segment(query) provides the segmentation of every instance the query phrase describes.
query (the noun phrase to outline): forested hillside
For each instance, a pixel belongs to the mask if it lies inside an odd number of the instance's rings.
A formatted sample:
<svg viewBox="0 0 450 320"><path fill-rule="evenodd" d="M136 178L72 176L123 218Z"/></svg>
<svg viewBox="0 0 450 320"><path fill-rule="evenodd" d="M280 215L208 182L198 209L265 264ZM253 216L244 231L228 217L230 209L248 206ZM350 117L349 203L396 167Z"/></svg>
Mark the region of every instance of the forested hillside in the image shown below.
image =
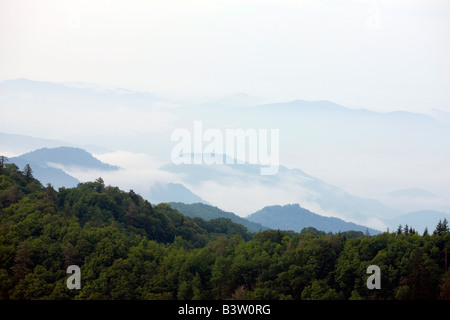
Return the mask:
<svg viewBox="0 0 450 320"><path fill-rule="evenodd" d="M446 268L445 249L450 249L450 235L446 221L439 224L434 231L421 236L408 226L374 236L366 236L360 232L329 234L310 228L299 233L268 230L250 234L243 226L226 219L203 220L184 216L166 204L154 206L131 190L127 192L115 187L105 185L101 178L93 182L81 183L75 188L54 190L51 185L43 186L33 176L32 169L28 166L21 170L13 164L2 164L0 174L0 299L450 299L450 273ZM66 269L69 265L78 265L81 270L81 289L69 290L66 285L67 276ZM366 270L369 265L378 265L381 270L381 289L369 290L366 286L367 275Z"/></svg>
<svg viewBox="0 0 450 320"><path fill-rule="evenodd" d="M169 205L173 208L177 210L181 213L186 216L193 217L198 217L207 220L221 218L225 218L229 219L234 222L242 225L247 228L248 231L252 232L256 232L265 230L270 228L264 226L261 224L250 221L235 214L231 212L227 212L220 209L216 207L202 203L197 203L189 204L177 202L170 202Z"/></svg>

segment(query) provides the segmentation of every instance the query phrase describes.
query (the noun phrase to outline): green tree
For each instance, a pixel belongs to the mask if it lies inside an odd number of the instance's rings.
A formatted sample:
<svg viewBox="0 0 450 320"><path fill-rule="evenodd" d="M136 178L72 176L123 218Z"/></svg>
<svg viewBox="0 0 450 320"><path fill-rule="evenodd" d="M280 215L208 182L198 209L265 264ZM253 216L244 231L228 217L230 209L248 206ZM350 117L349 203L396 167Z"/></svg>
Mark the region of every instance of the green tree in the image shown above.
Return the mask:
<svg viewBox="0 0 450 320"><path fill-rule="evenodd" d="M443 235L444 232L448 232L449 231L448 222L446 218L445 218L441 221L440 219L433 234L439 236Z"/></svg>
<svg viewBox="0 0 450 320"><path fill-rule="evenodd" d="M437 263L431 259L423 249L419 247L413 250L410 255L407 263L405 266L404 271L407 275L403 281L403 285L408 287L407 296L404 292L402 297L410 299L418 299L422 300L427 299L436 299L438 292L438 286L440 278L439 273L440 275L439 267Z"/></svg>
<svg viewBox="0 0 450 320"><path fill-rule="evenodd" d="M2 155L0 155L0 174L4 173L3 172L4 165L5 165L8 160L8 158L6 156Z"/></svg>
<svg viewBox="0 0 450 320"><path fill-rule="evenodd" d="M31 250L31 246L29 241L23 241L18 245L15 256L14 260L14 264L11 269L12 269L14 276L14 281L16 282L24 278L31 271L32 263Z"/></svg>
<svg viewBox="0 0 450 320"><path fill-rule="evenodd" d="M339 294L332 288L328 285L325 279L319 280L314 280L312 284L306 287L302 292L302 299L307 300L337 300L342 299L341 295Z"/></svg>
<svg viewBox="0 0 450 320"><path fill-rule="evenodd" d="M31 182L34 177L33 178L33 173L30 165L28 164L26 164L23 171L24 172L24 176L27 182Z"/></svg>

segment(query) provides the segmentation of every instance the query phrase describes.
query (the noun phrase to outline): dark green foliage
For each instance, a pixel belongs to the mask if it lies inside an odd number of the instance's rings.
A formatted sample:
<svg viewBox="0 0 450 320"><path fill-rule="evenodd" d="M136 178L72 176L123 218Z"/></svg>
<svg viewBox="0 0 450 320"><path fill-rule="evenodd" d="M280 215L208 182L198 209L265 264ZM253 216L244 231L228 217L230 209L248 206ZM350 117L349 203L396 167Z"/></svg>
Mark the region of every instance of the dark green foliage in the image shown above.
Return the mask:
<svg viewBox="0 0 450 320"><path fill-rule="evenodd" d="M319 236L327 234L323 231L321 231L313 227L306 227L301 230L300 234L310 234L315 236Z"/></svg>
<svg viewBox="0 0 450 320"><path fill-rule="evenodd" d="M444 233L449 231L448 222L444 217L443 221L439 220L439 221L434 232L434 234L439 236L443 234Z"/></svg>
<svg viewBox="0 0 450 320"><path fill-rule="evenodd" d="M212 219L225 218L229 219L234 222L239 224L245 226L249 232L256 232L268 229L268 228L261 225L261 224L250 221L235 214L231 212L227 212L213 206L201 203L188 204L176 202L170 202L169 205L183 214L183 215L194 218L197 217L207 221Z"/></svg>
<svg viewBox="0 0 450 320"><path fill-rule="evenodd" d="M13 164L4 163L0 176L0 299L313 299L450 299L450 276L445 264L445 249L450 249L450 235L446 221L441 221L432 234L419 235L410 226L401 227L395 232L370 236L360 231L326 233L310 227L298 233L292 231L268 230L250 234L245 227L225 218L206 220L184 216L166 203L154 206L133 191L125 192L116 187L106 186L101 178L93 182L79 184L76 188L54 190L51 185L43 186L32 176L31 168L21 171ZM69 290L66 286L66 268L73 264L81 266L82 290ZM381 268L381 290L370 290L366 287L367 267L374 264Z"/></svg>

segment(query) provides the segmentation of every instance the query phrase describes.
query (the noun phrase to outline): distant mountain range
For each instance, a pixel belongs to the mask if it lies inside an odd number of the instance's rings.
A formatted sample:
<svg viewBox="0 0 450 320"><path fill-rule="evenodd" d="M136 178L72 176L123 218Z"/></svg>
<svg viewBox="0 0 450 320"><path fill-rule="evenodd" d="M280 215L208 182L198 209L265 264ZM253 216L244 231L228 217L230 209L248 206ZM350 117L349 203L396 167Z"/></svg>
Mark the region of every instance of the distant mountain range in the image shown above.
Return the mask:
<svg viewBox="0 0 450 320"><path fill-rule="evenodd" d="M216 197L220 197L220 201L226 202L225 198L232 196L237 197L259 198L259 208L247 207L244 201L241 210L247 210L247 214L238 211L239 216L244 216L254 212L260 208L280 203L280 197L284 197L283 202L303 204L305 208L324 216L334 216L339 215L351 221L359 221L364 226L367 218L381 222L385 219L401 213L376 200L354 196L339 188L309 175L298 169L290 169L283 166L279 167L278 175L260 176L260 165L248 164L196 165L182 164L178 165L170 164L162 167L163 170L182 176L183 184L194 193L210 203L218 204ZM211 198L207 197L212 190L208 187L213 185L217 192ZM176 195L172 194L170 198L175 199ZM226 209L233 212L237 211Z"/></svg>
<svg viewBox="0 0 450 320"><path fill-rule="evenodd" d="M246 227L248 231L253 232L269 229L291 230L297 232L301 232L304 228L313 227L321 231L337 233L337 232L354 231L368 232L372 235L380 233L380 231L352 223L346 222L338 218L321 216L303 208L296 204L280 206L268 206L244 218L240 217L233 213L224 211L216 207L200 203L194 204L187 204L170 202L169 205L183 214L192 217L199 217L206 220L221 218L227 218Z"/></svg>
<svg viewBox="0 0 450 320"><path fill-rule="evenodd" d="M408 212L431 210L438 215L442 212L450 212L449 184L450 126L445 112L435 112L433 116L403 111L387 112L350 108L328 101L312 101L298 100L265 104L257 98L242 93L197 104L175 102L147 93L118 88L105 88L94 84L78 83L54 83L21 79L0 82L0 109L6 112L0 119L0 132L0 153L8 156L22 168L29 161L35 174L43 183L50 182L56 186L74 186L82 176L72 177L65 168L75 165L87 170L116 170L99 164L71 149L63 151L73 157L63 158L49 152L24 155L24 153L43 148L74 147L98 154L101 149L116 153L124 152L130 161L116 162L126 167L115 177L118 185L137 185L141 194L153 202L209 203L225 211L245 217L263 208L276 205L297 204L313 213L327 217L338 217L342 220L379 230L398 224L396 218L406 219ZM192 133L195 120L202 120L204 130L213 129L224 133L229 129L280 129L279 156L281 166L275 176L260 176L260 165L246 163L242 165L175 165L169 160L174 143L170 137L177 127ZM417 214L430 229L435 221L431 214ZM148 156L159 160L154 163L167 165L156 168L153 163L145 163ZM411 222L420 224L411 214Z"/></svg>
<svg viewBox="0 0 450 320"><path fill-rule="evenodd" d="M445 213L431 210L421 210L419 211L411 212L391 219L387 220L391 231L395 231L401 225L403 228L406 225L413 228L422 235L426 227L430 235L435 229L439 221L445 219L450 222L450 214Z"/></svg>
<svg viewBox="0 0 450 320"><path fill-rule="evenodd" d="M120 167L110 165L102 162L83 149L71 147L59 147L55 148L44 148L26 153L18 157L12 158L13 161L28 161L33 164L43 166L61 165L67 167L76 167L89 169L106 170L116 170Z"/></svg>
<svg viewBox="0 0 450 320"><path fill-rule="evenodd" d="M64 168L78 168L86 170L104 170L102 171L118 170L119 167L107 164L100 161L84 150L79 148L69 147L57 147L55 148L44 148L29 152L17 157L10 158L8 162L15 163L21 170L28 163L32 169L33 175L44 184L51 183L55 188L66 187L75 187L80 181L64 171Z"/></svg>
<svg viewBox="0 0 450 320"><path fill-rule="evenodd" d="M404 189L399 189L388 192L380 196L379 199L385 204L391 207L396 208L404 213L426 210L432 210L436 212L450 212L450 200L448 192L442 196L424 189L418 188L408 188Z"/></svg>
<svg viewBox="0 0 450 320"><path fill-rule="evenodd" d="M381 231L376 229L334 217L330 217L315 213L298 204L276 205L268 205L244 218L232 212L223 210L210 204L197 195L184 185L179 183L168 183L166 184L157 184L150 189L149 201L153 203L166 202L185 215L192 217L199 217L206 220L220 218L226 218L243 225L251 232L268 229L274 229L291 230L299 232L304 228L311 227L327 232L342 232L352 230L376 234ZM105 171L118 170L119 167L102 162L83 149L71 147L56 147L39 149L19 156L10 158L8 162L15 163L21 170L27 163L31 166L34 176L43 183L51 183L55 188L76 186L80 181L65 172L64 168L76 167L86 170L98 170ZM300 170L280 167L281 176L267 176L263 182L267 185L277 186L284 175L289 175L292 180L316 195L315 199L324 205L329 204L328 208L334 204L338 207L346 203L347 209L352 212L351 208L359 208L354 204L359 204L361 211L364 206L373 207L374 203L381 209L388 208L374 200L355 197L306 174ZM211 179L229 183L234 179L237 184L244 176L247 180L258 173L258 166L246 164L233 166L225 176L223 169L212 166L175 166L169 165L164 168L171 171L180 170L185 174L186 182L196 186L204 180ZM422 233L426 227L431 234L440 219L445 218L450 221L450 215L445 213L431 210L422 210L390 218L385 215L382 220L393 232L399 225L407 225ZM432 193L418 189L390 191L389 196L394 197L414 196L435 197Z"/></svg>
<svg viewBox="0 0 450 320"><path fill-rule="evenodd" d="M340 232L351 231L349 230L366 232L367 231L372 235L380 233L380 231L353 223L344 221L338 218L321 216L301 207L297 204L292 204L281 206L279 205L266 207L248 216L247 219L254 222L259 223L272 229L289 230L300 232L303 228L312 227L322 231L335 233Z"/></svg>
<svg viewBox="0 0 450 320"><path fill-rule="evenodd" d="M150 191L148 196L148 200L152 203L158 204L159 203L168 203L177 202L187 204L191 204L200 203L209 204L198 196L193 193L193 192L183 185L178 183L158 183L150 188Z"/></svg>
<svg viewBox="0 0 450 320"><path fill-rule="evenodd" d="M198 217L208 221L208 220L220 218L225 218L229 219L234 222L242 225L246 227L249 232L257 232L263 230L269 229L269 228L258 223L250 221L247 219L240 217L233 213L224 211L216 207L202 203L188 204L176 202L170 202L169 205L173 208L177 210L184 215L191 217Z"/></svg>
<svg viewBox="0 0 450 320"><path fill-rule="evenodd" d="M376 230L345 222L340 219L320 216L304 209L297 205L267 207L251 215L247 219L230 212L225 211L209 204L193 193L182 184L170 183L152 188L150 201L153 203L166 202L186 216L202 218L206 220L221 218L227 218L246 227L248 231L255 232L271 228L275 229L292 230L299 232L305 227L311 226L323 231L330 232L347 231L351 230L360 231L368 230L372 234L377 234ZM63 168L77 167L87 170L102 170L107 171L120 169L119 167L110 165L100 161L83 149L71 147L57 147L55 148L44 148L29 152L17 157L10 158L9 162L14 163L21 169L29 163L33 171L33 175L43 183L51 183L55 188L64 187L74 187L80 182L65 172ZM264 212L272 212L272 218L268 219ZM257 168L246 168L250 170ZM177 202L173 202L176 198Z"/></svg>
<svg viewBox="0 0 450 320"><path fill-rule="evenodd" d="M169 205L183 214L190 217L199 217L205 220L221 218L227 218L246 227L249 232L256 232L262 230L269 229L292 230L296 232L301 232L304 228L313 227L321 231L333 233L351 231L360 231L364 233L368 232L371 236L387 230L379 230L356 224L351 222L347 222L339 218L322 216L303 208L298 204L268 206L244 218L237 215L231 212L224 211L214 206L202 203L198 203L188 204L176 202L169 202ZM389 227L390 232L395 232L400 224L403 228L407 225L422 234L426 227L430 234L434 231L436 226L440 220L447 219L450 223L450 215L445 213L429 210L412 212L386 221Z"/></svg>

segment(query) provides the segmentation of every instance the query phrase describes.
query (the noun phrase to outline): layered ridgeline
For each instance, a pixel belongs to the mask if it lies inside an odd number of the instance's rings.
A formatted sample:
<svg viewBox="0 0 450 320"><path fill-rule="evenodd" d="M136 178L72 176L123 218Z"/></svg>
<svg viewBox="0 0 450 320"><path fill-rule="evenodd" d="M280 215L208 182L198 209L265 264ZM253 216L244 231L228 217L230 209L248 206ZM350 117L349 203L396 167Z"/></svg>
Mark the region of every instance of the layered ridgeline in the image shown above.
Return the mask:
<svg viewBox="0 0 450 320"><path fill-rule="evenodd" d="M312 228L328 233L335 233L351 231L357 231L373 235L381 233L380 231L353 223L344 221L338 218L321 216L303 208L299 204L268 206L244 218L240 217L233 213L225 211L213 206L201 203L188 204L177 202L169 202L170 206L174 208L183 214L190 217L199 217L206 220L221 218L226 218L243 225L251 232L256 232L269 229L281 230L299 232Z"/></svg>
<svg viewBox="0 0 450 320"><path fill-rule="evenodd" d="M248 216L247 219L253 222L268 226L273 229L290 230L298 232L305 228L312 227L328 232L332 232L334 233L353 230L356 231L367 232L372 235L380 233L380 231L353 223L344 221L338 218L321 216L301 207L300 205L295 204L281 206L279 205L266 207Z"/></svg>
<svg viewBox="0 0 450 320"><path fill-rule="evenodd" d="M194 204L198 203L209 204L182 184L176 183L155 183L151 188L148 196L149 200L153 203L164 203L162 202L170 203L176 200L177 203L190 204Z"/></svg>
<svg viewBox="0 0 450 320"><path fill-rule="evenodd" d="M66 169L90 170L105 171L118 170L119 167L104 163L97 159L90 153L80 148L61 146L52 148L41 148L10 159L10 162L15 163L19 168L23 168L27 163L31 166L34 172L34 176L44 184L51 183L55 188L64 187L75 187L80 181L66 172Z"/></svg>
<svg viewBox="0 0 450 320"><path fill-rule="evenodd" d="M249 232L256 232L269 229L269 228L259 223L250 221L235 214L231 212L224 211L214 206L209 205L202 203L197 203L189 204L178 202L170 202L169 205L180 212L184 215L191 217L198 217L207 220L215 219L220 218L224 218L229 219L234 222L242 225L246 227Z"/></svg>
<svg viewBox="0 0 450 320"><path fill-rule="evenodd" d="M279 174L275 176L259 176L259 166L247 164L230 166L225 165L227 170L220 170L219 166L182 166L164 166L165 170L181 172L188 185L198 191L199 181L207 182L218 181L214 188L227 194L233 201L239 200L238 185L247 183L249 179L257 184L258 179L264 179L264 185L278 190L298 190L298 196L307 190L306 194L313 193L320 206L342 214L343 220L309 210L303 207L311 202L306 198L292 199L291 204L285 205L271 205L280 201L272 195L270 199L261 196L262 205L250 214L243 217L241 211L219 209L217 203L211 204L204 200L184 184L178 183L150 183L152 177L149 177L149 191L141 193L144 198L154 204L163 203L173 203L180 212L191 217L199 217L206 220L217 218L227 218L246 227L249 231L254 232L268 228L272 229L291 230L299 232L304 228L313 227L326 232L334 232L355 230L375 234L382 230L396 230L400 225L412 227L422 234L426 230L432 230L439 220L445 219L450 220L450 215L444 212L431 210L410 210L416 206L414 200L429 203L439 201L439 197L424 190L415 189L399 190L388 194L387 203L410 203L404 214L389 214L393 210L378 201L353 196L336 187L332 186L297 169L288 169L281 166ZM95 172L97 176L117 171L119 167L102 162L83 149L72 147L61 146L52 148L42 148L8 159L20 168L30 163L34 176L44 184L51 183L55 189L62 187L75 187L80 181L72 175L72 172ZM368 227L363 223L353 223L357 217L367 216L377 218L376 213L384 212L384 218L378 230ZM251 188L246 190L247 194L256 199L258 196L256 192L250 193ZM287 178L294 184L286 185L282 181ZM237 188L226 188L233 183ZM348 215L354 218L349 220Z"/></svg>
<svg viewBox="0 0 450 320"><path fill-rule="evenodd" d="M99 145L112 151L119 150L136 153L144 153L167 159L176 143L171 138L174 128L186 129L194 137L195 120L202 120L203 133L210 129L216 129L224 134L229 129L280 129L280 171L275 177L262 177L249 166L218 166L212 170L199 166L164 168L178 176L170 182L182 184L185 189L178 185L170 189L191 201L189 190L206 202L243 216L274 204L298 203L316 213L327 216L336 215L346 220L376 228L388 223L389 218L420 210L431 210L450 213L447 185L445 181L449 151L446 137L450 136L450 127L443 112L433 116L402 111L382 112L351 108L328 101L310 101L298 100L266 104L242 95L197 105L170 102L150 94L77 83L54 83L17 79L0 83L0 97L9 110L15 110L6 117L0 118L0 127L3 132L28 133L35 138L0 133L0 150L7 154L18 154L39 148L66 145L75 146L73 141L56 141L62 137L55 134L57 127L67 137L77 137L77 143L83 145ZM400 188L431 188L431 193L407 196L391 191ZM410 171L419 168L421 176L411 180ZM22 115L52 114L52 117L28 117ZM158 198L164 202L181 200ZM206 176L192 170L207 172ZM54 140L36 139L43 136ZM203 148L210 144L204 139ZM142 190L141 194L152 201ZM229 197L233 197L233 204L228 201ZM103 121L96 121L101 114ZM169 104L172 108L160 108ZM73 123L84 123L80 127ZM433 166L422 166L432 162Z"/></svg>
<svg viewBox="0 0 450 320"><path fill-rule="evenodd" d="M433 232L422 236L411 229L400 229L395 232L368 236L361 232L326 234L310 228L299 233L276 230L267 230L251 234L242 226L224 218L207 220L186 217L166 204L153 205L131 190L127 192L115 187L105 185L101 178L93 182L80 183L76 188L61 188L57 191L50 185L44 186L33 177L32 169L27 165L22 172L15 164L1 162L0 171L0 299L280 299L450 299L450 273L447 269L445 253L450 247L450 234L447 221L440 221ZM379 266L382 274L382 286L380 290L368 290L366 286L367 268L370 264ZM79 265L81 274L81 287L78 291L67 288L67 268L71 265Z"/></svg>
<svg viewBox="0 0 450 320"><path fill-rule="evenodd" d="M277 216L263 222L253 222L248 219L239 216L233 212L225 211L211 205L182 184L178 183L154 183L149 192L141 195L153 204L164 203L170 203L183 214L190 217L199 217L205 220L220 218L226 218L243 225L251 232L267 229L293 230L299 232L306 227L313 227L328 232L334 232L356 230L365 232L367 228L355 224L347 223L338 219L310 213L316 217L312 221L310 216L303 216L301 210L295 214L278 205ZM56 189L63 187L75 187L80 181L69 173L73 171L86 172L94 170L100 175L104 172L117 170L121 168L100 161L90 153L80 148L62 146L51 148L42 148L8 159L22 169L28 163L33 170L33 175L45 185L49 183ZM348 202L354 204L358 202L341 192L332 192L330 187L323 187L324 183L311 183L312 178L308 177L308 188L315 190L327 190L322 197L326 201L348 204ZM184 174L191 176L195 173L196 181L203 177L223 179L224 175L217 172L217 167L210 166L208 167L184 168ZM241 170L250 177L255 178L254 174L258 172L258 166L245 165L233 166L233 170ZM286 172L287 168L281 167L281 173L295 177L304 177L304 173L298 170ZM266 177L272 185L276 185L278 179L274 177ZM271 210L269 205L261 210L261 212ZM346 205L349 211L353 210L355 206ZM377 232L370 229L371 235ZM299 183L304 180L298 178ZM251 215L255 220L255 214Z"/></svg>

